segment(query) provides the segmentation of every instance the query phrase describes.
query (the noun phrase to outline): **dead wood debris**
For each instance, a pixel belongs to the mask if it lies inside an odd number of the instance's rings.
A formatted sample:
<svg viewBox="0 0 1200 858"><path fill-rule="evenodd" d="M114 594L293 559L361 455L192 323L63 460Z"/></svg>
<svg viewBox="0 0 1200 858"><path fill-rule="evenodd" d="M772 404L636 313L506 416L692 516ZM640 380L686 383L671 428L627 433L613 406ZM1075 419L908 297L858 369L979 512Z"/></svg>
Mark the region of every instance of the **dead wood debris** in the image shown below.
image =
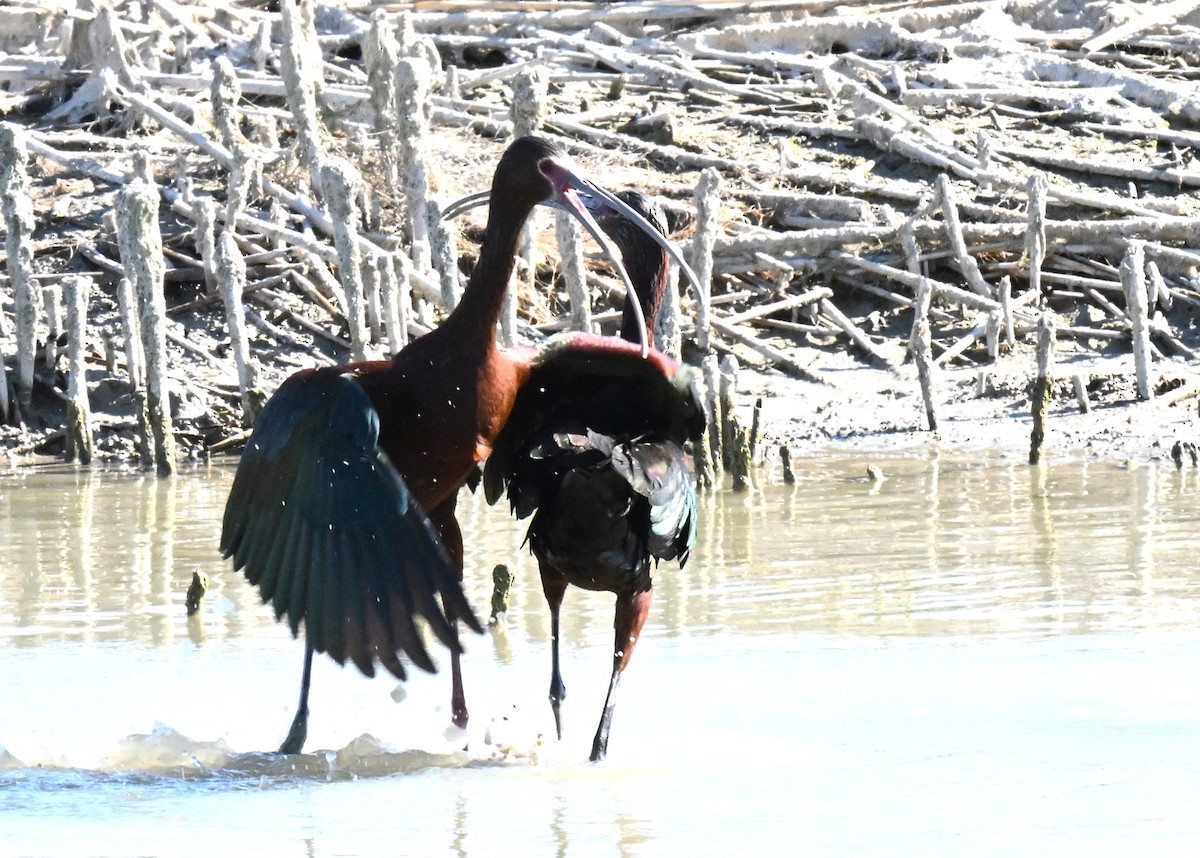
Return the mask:
<svg viewBox="0 0 1200 858"><path fill-rule="evenodd" d="M1132 352L1134 332L1148 335L1154 361L1189 361L1196 351L1195 315L1200 303L1200 88L1200 4L1183 0L1116 7L1104 2L898 0L851 6L823 0L662 3L329 3L228 3L114 2L0 7L0 118L22 129L34 217L31 276L44 289L78 273L91 276L88 379L99 427L97 459L133 456L133 416L120 308L115 198L135 178L134 156L147 156L160 192L172 403L186 458L244 434L237 357L213 278L214 232L231 235L244 258L250 351L267 392L298 366L347 359L350 347L375 356L436 324L455 288L412 244L412 225L401 156L393 69L424 63L433 73L422 146L433 212L463 194L484 189L512 127L509 110L515 78L537 68L548 82L550 105L542 126L611 187L637 187L660 196L688 245L701 170L719 175L721 195L711 259L712 285L697 332L698 296L682 296L684 356L715 350L820 382L799 348L838 349L893 372L907 363L915 297L928 287L929 346L937 363L988 364L1002 350L1033 343L1042 316L1054 315L1061 347L1081 353ZM33 398L5 397L4 446L55 453L61 444L64 363L36 375ZM567 325L570 305L550 251L542 256L538 293L520 294L522 333L533 338ZM335 157L366 180L348 182L361 226L337 239L319 171ZM0 275L0 344L9 373L17 377L19 316L11 276ZM590 265L591 322L612 331L617 294L603 265ZM482 215L461 220L459 250L470 257ZM1129 318L1129 283L1146 290L1143 320ZM347 260L366 267L368 289L339 270ZM1140 358L1138 391L1151 396L1155 386ZM52 333L46 311L37 326L40 343Z"/></svg>

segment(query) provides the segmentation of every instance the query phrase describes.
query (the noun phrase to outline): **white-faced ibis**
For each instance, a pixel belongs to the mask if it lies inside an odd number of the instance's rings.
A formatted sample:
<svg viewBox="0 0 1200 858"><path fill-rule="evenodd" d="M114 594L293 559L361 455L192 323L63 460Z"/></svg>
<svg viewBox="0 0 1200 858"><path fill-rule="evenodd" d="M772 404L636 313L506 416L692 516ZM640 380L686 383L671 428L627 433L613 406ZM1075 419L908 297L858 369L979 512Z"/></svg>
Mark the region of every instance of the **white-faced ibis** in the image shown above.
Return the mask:
<svg viewBox="0 0 1200 858"><path fill-rule="evenodd" d="M406 675L399 652L427 671L434 667L412 620L421 615L451 652L453 721L462 728L467 722L456 618L478 632L480 627L462 592L462 536L454 514L458 490L487 455L531 369L528 357L516 357L497 348L496 327L513 266L517 238L533 206L549 202L590 222L581 200L621 202L585 178L560 148L545 140L526 136L510 144L494 172L487 226L478 259L460 303L437 329L411 343L391 359L299 371L284 382L265 407L242 456L226 506L220 547L282 618L285 614L294 636L304 621L306 648L299 707L281 752L299 753L307 736L308 700L313 652L326 652L340 664L348 659L370 677L376 660L400 680Z"/></svg>
<svg viewBox="0 0 1200 858"><path fill-rule="evenodd" d="M558 735L562 735L561 703L566 694L560 671L560 608L568 585L615 594L613 666L607 696L592 746L591 761L605 758L618 686L640 636L652 598L651 561L675 559L683 566L694 544L697 513L691 466L683 445L703 433L704 419L691 384L693 373L654 351L650 360L635 360L636 347L615 338L586 356L568 346L547 349L539 356L484 469L486 499L493 504L506 489L511 507L518 519L532 515L527 538L537 562L551 617L552 659L550 697ZM640 315L627 297L621 335L633 340L648 336L667 286L668 260L662 248L626 218L601 204L600 223L617 243L643 311ZM662 232L666 230L659 207L642 194L629 194L623 199Z"/></svg>

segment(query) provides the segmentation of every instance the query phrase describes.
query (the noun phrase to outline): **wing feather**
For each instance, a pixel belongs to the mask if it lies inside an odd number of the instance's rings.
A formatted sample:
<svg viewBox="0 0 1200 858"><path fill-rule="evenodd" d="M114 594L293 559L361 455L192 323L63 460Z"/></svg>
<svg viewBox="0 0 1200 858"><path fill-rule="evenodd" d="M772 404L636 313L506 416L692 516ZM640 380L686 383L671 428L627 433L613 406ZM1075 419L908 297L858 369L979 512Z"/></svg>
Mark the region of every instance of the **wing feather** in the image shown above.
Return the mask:
<svg viewBox="0 0 1200 858"><path fill-rule="evenodd" d="M427 671L434 666L413 620L420 615L440 640L452 650L461 651L456 625L447 620L439 603L439 596L470 628L481 629L459 583L457 570L400 474L378 447L378 417L365 391L350 377L332 369L300 372L290 377L268 403L240 461L226 506L220 548L272 606L278 619L285 616L294 635L302 624L316 651L329 653L339 664L349 660L370 676L376 661L401 679L405 669L396 655L402 653Z"/></svg>

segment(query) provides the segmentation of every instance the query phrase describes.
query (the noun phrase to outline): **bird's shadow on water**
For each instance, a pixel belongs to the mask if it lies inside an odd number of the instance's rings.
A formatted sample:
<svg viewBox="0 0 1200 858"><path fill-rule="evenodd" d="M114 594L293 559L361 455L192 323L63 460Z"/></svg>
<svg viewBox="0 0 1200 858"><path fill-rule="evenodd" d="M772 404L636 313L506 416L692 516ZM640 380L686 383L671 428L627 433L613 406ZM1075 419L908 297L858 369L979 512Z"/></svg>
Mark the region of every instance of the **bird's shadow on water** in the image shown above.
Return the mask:
<svg viewBox="0 0 1200 858"><path fill-rule="evenodd" d="M160 724L152 733L132 735L121 741L119 748L94 767L73 766L69 761L26 763L0 748L0 793L9 787L36 788L46 790L85 788L106 785L141 785L194 783L217 788L267 788L307 782L331 782L414 774L429 770L503 767L521 763L523 755L490 747L480 752L459 751L444 753L415 749L392 751L366 733L339 750L320 749L312 752L288 755L271 752L242 752L231 749L224 741L196 741Z"/></svg>

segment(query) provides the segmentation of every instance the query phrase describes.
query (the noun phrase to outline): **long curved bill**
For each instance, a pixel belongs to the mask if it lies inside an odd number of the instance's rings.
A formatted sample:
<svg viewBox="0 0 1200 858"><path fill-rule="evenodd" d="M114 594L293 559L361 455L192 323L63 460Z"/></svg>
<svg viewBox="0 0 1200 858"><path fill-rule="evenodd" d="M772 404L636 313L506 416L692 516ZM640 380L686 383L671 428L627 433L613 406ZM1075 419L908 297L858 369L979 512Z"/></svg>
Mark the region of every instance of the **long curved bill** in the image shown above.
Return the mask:
<svg viewBox="0 0 1200 858"><path fill-rule="evenodd" d="M698 292L701 289L697 276L683 257L678 247L658 230L641 214L618 197L602 188L592 185L590 190L585 190L591 197L615 210L638 226L641 230L654 239L678 266L683 274ZM593 210L598 207L594 204L588 207Z"/></svg>
<svg viewBox="0 0 1200 858"><path fill-rule="evenodd" d="M606 256L620 275L626 290L626 303L631 305L637 318L641 353L642 357L648 356L648 344L646 340L646 321L635 289L620 257L620 253L596 221L586 205L580 200L576 188L572 187L562 192L559 199L550 200L547 204L572 214L589 232L603 250ZM586 181L572 176L573 179L589 186L584 192L593 197L613 196ZM647 223L651 232L658 233Z"/></svg>
<svg viewBox="0 0 1200 858"><path fill-rule="evenodd" d="M658 231L639 213L615 195L584 177L570 160L556 159L544 166L543 172L557 189L557 195L542 204L568 212L584 226L600 246L611 264L619 274L638 319L641 336L641 351L643 356L648 355L648 345L644 338L645 320L635 291L618 252L593 216L590 209L603 204L620 213L653 238L667 253L697 290L701 287L694 272L683 257L677 246ZM490 202L490 192L484 191L466 196L447 205L443 212L443 218L454 218L469 210Z"/></svg>
<svg viewBox="0 0 1200 858"><path fill-rule="evenodd" d="M443 220L453 219L470 210L486 204L490 201L490 191L481 191L463 197L450 203L443 209L442 216Z"/></svg>
<svg viewBox="0 0 1200 858"><path fill-rule="evenodd" d="M623 206L621 201L582 177L564 164L559 163L553 180L559 195L541 204L567 212L577 219L594 238L615 270L619 273L625 288L628 300L632 305L639 321L640 343L642 357L648 356L648 344L645 338L645 320L632 283L615 247L597 223L585 202L580 199L580 193L586 194L590 200L594 198L607 201L610 197ZM490 191L483 191L465 196L448 204L443 211L442 218L449 219L490 202ZM658 233L650 226L650 232Z"/></svg>

